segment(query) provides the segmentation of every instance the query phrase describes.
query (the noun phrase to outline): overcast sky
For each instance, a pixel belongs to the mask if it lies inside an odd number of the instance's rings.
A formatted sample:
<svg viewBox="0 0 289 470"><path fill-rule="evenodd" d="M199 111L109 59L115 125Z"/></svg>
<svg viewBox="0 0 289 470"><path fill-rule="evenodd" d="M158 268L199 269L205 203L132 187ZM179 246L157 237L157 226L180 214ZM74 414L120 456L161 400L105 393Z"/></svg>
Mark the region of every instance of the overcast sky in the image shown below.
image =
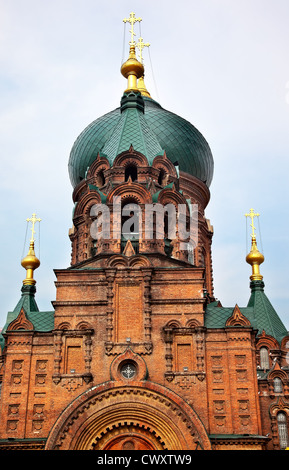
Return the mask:
<svg viewBox="0 0 289 470"><path fill-rule="evenodd" d="M25 247L26 219L34 212L42 219L40 235L40 267L35 273L37 291L36 298L40 310L52 310L51 302L56 298L54 269L69 267L71 250L68 231L72 224L72 187L69 180L67 167L70 150L79 133L93 120L118 106L127 83L120 73L121 61L127 57L129 33L122 20L133 11L142 18L141 30L135 29L151 47L144 54L147 87L153 97L166 109L180 115L196 126L208 141L214 157L215 171L206 215L214 226L213 261L215 294L224 306L246 306L250 295L249 282L251 268L245 261L249 242L246 238L245 214L251 207L260 213L261 234L256 232L265 257L261 270L264 277L265 292L289 330L289 258L288 254L289 140L289 0L165 0L129 1L69 0L0 0L0 139L1 161L1 281L0 327L4 325L7 312L14 309L20 297L25 271L20 264L22 256L27 253L29 236ZM39 255L39 241L37 237L36 255Z"/></svg>

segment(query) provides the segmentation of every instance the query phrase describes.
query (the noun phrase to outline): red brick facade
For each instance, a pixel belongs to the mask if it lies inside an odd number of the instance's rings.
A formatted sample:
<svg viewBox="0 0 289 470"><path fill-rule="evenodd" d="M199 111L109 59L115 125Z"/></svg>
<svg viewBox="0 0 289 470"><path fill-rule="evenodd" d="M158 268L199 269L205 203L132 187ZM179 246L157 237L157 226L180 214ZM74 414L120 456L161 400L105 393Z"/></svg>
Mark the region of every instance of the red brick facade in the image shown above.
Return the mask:
<svg viewBox="0 0 289 470"><path fill-rule="evenodd" d="M0 429L0 448L5 449L147 449L204 450L215 449L280 449L280 438L277 416L282 412L288 421L289 405L287 338L280 344L267 334L259 335L236 305L223 327L211 328L206 326L206 307L214 298L211 253L212 227L203 213L210 197L207 185L183 172L178 179L174 165L165 157L157 157L151 167L144 156L131 149L119 155L111 167L105 157L99 157L89 169L87 176L74 190L75 209L70 237L72 245L71 268L55 271L57 292L54 308L54 329L39 332L23 308L3 334L6 343L2 353L2 379ZM143 207L152 201L155 194L162 205L184 203L189 199L199 207L198 243L192 264L188 262L188 252L180 250L179 238L171 242L171 255L167 255L164 239L140 239L138 243L123 242L121 238L96 241L92 239L90 229L93 222L90 212L93 205L101 203L105 194L105 204L112 210L113 196L120 196L123 202L134 202ZM259 379L261 346L270 351L270 373ZM131 162L138 168L138 178L125 180L125 170ZM274 390L274 378L280 378L281 388ZM166 176L165 183L158 178L162 169Z"/></svg>

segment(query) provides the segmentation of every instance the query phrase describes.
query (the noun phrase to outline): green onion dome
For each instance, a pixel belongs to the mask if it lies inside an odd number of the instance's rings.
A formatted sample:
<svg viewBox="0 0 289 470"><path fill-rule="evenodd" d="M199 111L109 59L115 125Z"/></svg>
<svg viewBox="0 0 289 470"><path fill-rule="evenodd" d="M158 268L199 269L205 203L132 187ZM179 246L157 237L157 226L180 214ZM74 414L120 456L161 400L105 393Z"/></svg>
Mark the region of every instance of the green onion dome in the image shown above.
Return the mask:
<svg viewBox="0 0 289 470"><path fill-rule="evenodd" d="M71 182L74 187L85 178L86 171L97 157L98 153L105 154L112 166L116 153L117 148L120 152L129 149L131 143L135 150L143 153L148 148L151 155L145 154L150 164L155 156L159 154L158 149L162 149L173 163L178 162L180 171L187 173L199 179L209 187L212 181L214 164L212 155L209 145L203 136L191 123L177 115L164 109L154 100L146 96L142 96L144 104L142 111L134 110L137 115L129 115L129 111L120 107L98 118L85 128L76 140L71 150L68 167ZM127 141L127 148L110 144L110 140L115 140L117 135L122 139L122 144ZM150 145L140 145L146 139ZM138 137L141 132L144 138ZM115 150L110 153L111 148ZM124 132L127 139L124 139Z"/></svg>

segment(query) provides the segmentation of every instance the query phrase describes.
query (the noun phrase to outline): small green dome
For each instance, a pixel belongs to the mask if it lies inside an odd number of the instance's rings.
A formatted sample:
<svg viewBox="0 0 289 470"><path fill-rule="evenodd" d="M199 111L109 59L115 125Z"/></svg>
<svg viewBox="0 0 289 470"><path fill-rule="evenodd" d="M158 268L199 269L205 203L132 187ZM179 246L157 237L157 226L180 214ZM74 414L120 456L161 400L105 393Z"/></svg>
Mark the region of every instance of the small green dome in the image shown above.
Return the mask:
<svg viewBox="0 0 289 470"><path fill-rule="evenodd" d="M155 136L160 148L165 151L167 156L173 163L178 161L180 170L194 176L202 181L209 187L212 181L214 164L212 154L209 145L202 135L191 123L177 115L164 109L155 101L150 98L144 96L143 99L145 104L143 117L147 127ZM120 122L122 114L120 107L100 117L87 126L74 143L70 155L68 167L71 182L74 188L84 177L88 168L97 157L98 153L104 153L105 146L112 137L117 126L120 127ZM132 140L133 147L137 150L139 150Z"/></svg>

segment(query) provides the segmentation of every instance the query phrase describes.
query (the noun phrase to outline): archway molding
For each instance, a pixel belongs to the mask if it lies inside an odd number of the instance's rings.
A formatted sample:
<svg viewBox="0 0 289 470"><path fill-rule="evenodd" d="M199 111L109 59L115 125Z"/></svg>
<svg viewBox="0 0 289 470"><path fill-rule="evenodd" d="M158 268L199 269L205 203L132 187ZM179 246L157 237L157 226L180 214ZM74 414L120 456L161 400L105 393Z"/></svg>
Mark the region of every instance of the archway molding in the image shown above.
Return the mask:
<svg viewBox="0 0 289 470"><path fill-rule="evenodd" d="M138 382L134 381L120 382L110 381L88 390L75 399L60 415L51 431L46 444L46 450L82 450L105 449L112 440L126 436L131 433L148 442L157 450L207 450L211 449L211 444L206 431L200 419L193 409L179 396L167 388L148 381Z"/></svg>

